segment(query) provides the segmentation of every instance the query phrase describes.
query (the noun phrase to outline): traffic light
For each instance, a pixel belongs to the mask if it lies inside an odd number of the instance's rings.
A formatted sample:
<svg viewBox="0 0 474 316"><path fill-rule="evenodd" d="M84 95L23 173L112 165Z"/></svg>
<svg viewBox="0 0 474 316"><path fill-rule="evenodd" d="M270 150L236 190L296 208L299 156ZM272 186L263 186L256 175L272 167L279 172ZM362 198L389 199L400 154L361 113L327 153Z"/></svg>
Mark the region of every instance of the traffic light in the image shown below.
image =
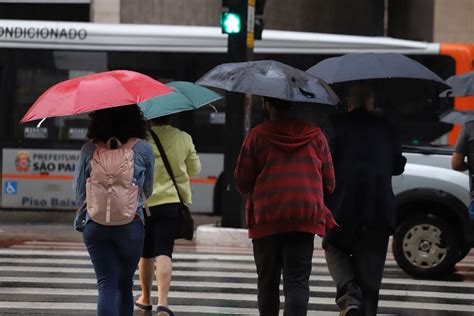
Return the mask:
<svg viewBox="0 0 474 316"><path fill-rule="evenodd" d="M241 32L242 26L241 15L235 12L222 12L220 19L221 29L222 29L222 33L227 34L237 34Z"/></svg>
<svg viewBox="0 0 474 316"><path fill-rule="evenodd" d="M238 34L244 30L245 26L245 21L247 5L240 0L223 0L222 5L225 9L221 14L220 18L220 22L221 28L223 34Z"/></svg>
<svg viewBox="0 0 474 316"><path fill-rule="evenodd" d="M220 18L220 22L222 33L227 34L239 34L244 28L254 34L254 39L261 39L264 26L263 13L266 2L266 0L249 0L249 2L243 2L240 0L223 0L222 5L227 11L222 12ZM243 25L247 23L247 19L243 19L242 15L244 11L250 10L250 6L246 5L251 2L252 2L251 6L254 8L252 16L254 17L254 26Z"/></svg>

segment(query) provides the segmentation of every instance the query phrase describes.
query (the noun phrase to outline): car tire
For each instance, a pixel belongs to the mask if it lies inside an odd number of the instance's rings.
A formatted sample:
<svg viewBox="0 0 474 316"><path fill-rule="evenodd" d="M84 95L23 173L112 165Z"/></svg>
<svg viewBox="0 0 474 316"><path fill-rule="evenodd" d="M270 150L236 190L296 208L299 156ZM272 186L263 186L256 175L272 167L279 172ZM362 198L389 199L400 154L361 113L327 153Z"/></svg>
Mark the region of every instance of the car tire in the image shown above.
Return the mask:
<svg viewBox="0 0 474 316"><path fill-rule="evenodd" d="M405 220L397 229L393 237L392 248L395 259L400 267L409 274L416 277L425 278L429 278L442 275L451 272L455 264L458 260L460 253L456 236L453 230L445 220L433 214L418 214Z"/></svg>

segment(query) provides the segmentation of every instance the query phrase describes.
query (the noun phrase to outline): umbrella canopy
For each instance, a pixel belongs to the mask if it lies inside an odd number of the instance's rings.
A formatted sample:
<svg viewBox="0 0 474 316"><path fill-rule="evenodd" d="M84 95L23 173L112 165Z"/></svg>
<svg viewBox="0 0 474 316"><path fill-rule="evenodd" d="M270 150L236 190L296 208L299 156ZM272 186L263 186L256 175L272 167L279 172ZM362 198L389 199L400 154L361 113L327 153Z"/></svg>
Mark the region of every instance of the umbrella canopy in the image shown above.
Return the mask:
<svg viewBox="0 0 474 316"><path fill-rule="evenodd" d="M207 88L197 85L191 82L178 81L167 84L170 88L174 89L177 93L170 93L140 102L139 105L144 114L144 115L147 120L173 114L196 109L215 101L224 98L221 95Z"/></svg>
<svg viewBox="0 0 474 316"><path fill-rule="evenodd" d="M215 87L232 92L237 92L270 97L296 102L303 102L320 103L334 105L338 103L339 99L332 89L322 80L306 73L300 70L276 61L270 60L259 61L221 64L211 70L199 79L196 83L200 85Z"/></svg>
<svg viewBox="0 0 474 316"><path fill-rule="evenodd" d="M444 81L440 77L424 66L416 61L398 53L352 53L341 56L325 59L307 70L308 73L318 77L330 84L342 83L353 81L379 79L413 79L431 81L445 91L448 87Z"/></svg>
<svg viewBox="0 0 474 316"><path fill-rule="evenodd" d="M464 74L460 75L452 76L446 80L447 84L453 88L443 92L440 96L445 97L455 97L474 96L474 72Z"/></svg>
<svg viewBox="0 0 474 316"><path fill-rule="evenodd" d="M442 114L440 117L440 121L445 123L454 124L463 124L469 121L470 121L474 120L474 110L451 110Z"/></svg>
<svg viewBox="0 0 474 316"><path fill-rule="evenodd" d="M112 107L120 106L138 103L147 99L161 95L174 92L173 89L143 74L137 72L124 70L111 71L88 75L61 82L51 87L38 98L21 120L21 122L25 122L50 117L65 116L79 114Z"/></svg>

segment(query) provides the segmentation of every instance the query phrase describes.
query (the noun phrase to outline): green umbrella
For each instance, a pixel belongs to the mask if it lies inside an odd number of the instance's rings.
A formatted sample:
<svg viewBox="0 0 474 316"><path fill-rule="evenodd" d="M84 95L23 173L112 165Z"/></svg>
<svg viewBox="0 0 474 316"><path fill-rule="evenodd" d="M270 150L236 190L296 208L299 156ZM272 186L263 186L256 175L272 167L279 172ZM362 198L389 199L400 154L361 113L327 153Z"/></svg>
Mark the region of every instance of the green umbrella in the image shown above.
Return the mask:
<svg viewBox="0 0 474 316"><path fill-rule="evenodd" d="M224 98L221 95L211 90L193 83L184 81L177 81L166 84L177 92L175 93L171 93L158 97L149 99L138 104L143 112L146 119L148 120L168 115L197 109L212 102Z"/></svg>

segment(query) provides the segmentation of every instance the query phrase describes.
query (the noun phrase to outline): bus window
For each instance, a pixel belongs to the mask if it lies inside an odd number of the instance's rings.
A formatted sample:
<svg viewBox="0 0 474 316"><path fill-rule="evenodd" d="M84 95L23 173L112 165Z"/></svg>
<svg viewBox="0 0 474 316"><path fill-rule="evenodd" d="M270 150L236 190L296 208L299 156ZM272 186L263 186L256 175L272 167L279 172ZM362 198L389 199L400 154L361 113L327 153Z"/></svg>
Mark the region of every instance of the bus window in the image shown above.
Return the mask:
<svg viewBox="0 0 474 316"><path fill-rule="evenodd" d="M14 93L14 109L13 118L15 122L19 122L28 109L46 89L55 84L68 78L68 72L63 70L59 70L52 68L45 69L37 68L21 68L17 70L16 79L16 85ZM19 125L15 132L14 138L19 139L35 139L56 140L56 135L58 132L54 124L54 119L44 121L41 129L35 127L39 122L32 122L27 124Z"/></svg>
<svg viewBox="0 0 474 316"><path fill-rule="evenodd" d="M17 83L15 91L15 97L14 120L18 123L28 109L45 90L56 83L89 73L91 71L71 71L52 68L45 69L37 68L22 68L17 71ZM76 116L66 117L47 118L38 128L39 121L29 122L18 126L15 132L15 138L19 140L22 139L28 143L33 140L44 140L53 143L72 141L79 141L83 142L85 139L88 118L86 114Z"/></svg>
<svg viewBox="0 0 474 316"><path fill-rule="evenodd" d="M224 153L225 137L225 103L223 99L212 103L212 105L206 105L198 110L181 113L175 121L174 125L192 135L194 143L198 152L209 153Z"/></svg>

